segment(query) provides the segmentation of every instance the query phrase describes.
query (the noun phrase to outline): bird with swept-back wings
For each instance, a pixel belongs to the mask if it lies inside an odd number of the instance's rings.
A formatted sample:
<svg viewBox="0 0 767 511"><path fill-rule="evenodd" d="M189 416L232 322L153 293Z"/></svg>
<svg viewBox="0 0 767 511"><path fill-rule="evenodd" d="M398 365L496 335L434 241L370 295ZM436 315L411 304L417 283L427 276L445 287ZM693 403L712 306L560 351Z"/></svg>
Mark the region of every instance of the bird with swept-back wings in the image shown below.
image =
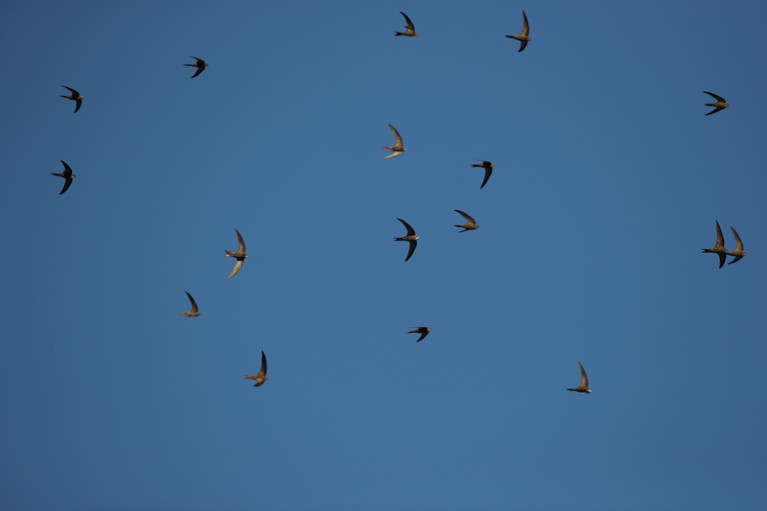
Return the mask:
<svg viewBox="0 0 767 511"><path fill-rule="evenodd" d="M196 69L195 73L190 78L194 78L201 74L205 70L208 65L204 60L193 56L189 58L194 58L196 62L192 64L184 64L184 66L191 67L195 67Z"/></svg>
<svg viewBox="0 0 767 511"><path fill-rule="evenodd" d="M75 101L76 102L76 106L73 113L77 113L81 107L84 97L76 90L68 86L62 85L62 86L70 91L70 95L60 95L60 97Z"/></svg>
<svg viewBox="0 0 767 511"><path fill-rule="evenodd" d="M582 364L579 361L578 363L580 370L581 377L581 381L580 385L574 388L568 388L567 390L576 392L585 393L591 393L592 391L589 387L589 383L587 375L585 370Z"/></svg>
<svg viewBox="0 0 767 511"><path fill-rule="evenodd" d="M705 114L705 116L711 115L716 113L730 106L728 102L722 97L714 93L707 91L702 91L707 94L717 101L713 103L705 103L705 106L715 107L713 110Z"/></svg>
<svg viewBox="0 0 767 511"><path fill-rule="evenodd" d="M403 237L395 237L394 240L397 241L405 241L409 242L409 248L407 256L405 262L409 260L413 254L415 250L417 245L417 240L421 238L416 234L414 230L407 222L400 218L397 218L405 227L407 231L407 235Z"/></svg>
<svg viewBox="0 0 767 511"><path fill-rule="evenodd" d="M243 238L239 231L235 227L235 231L238 239L238 247L237 251L233 252L225 250L226 257L231 257L236 259L235 265L227 280L232 278L239 272L243 265L245 260L248 256Z"/></svg>
<svg viewBox="0 0 767 511"><path fill-rule="evenodd" d="M744 251L744 247L740 237L736 230L731 226L730 226L736 241L736 248L726 254L735 257L727 264L734 264L747 255L748 254Z"/></svg>
<svg viewBox="0 0 767 511"><path fill-rule="evenodd" d="M724 245L724 240L722 231L717 219L716 223L717 235L716 244L710 248L706 248L702 249L702 253L714 253L718 255L719 259L719 268L721 269L725 263L726 255L728 252Z"/></svg>
<svg viewBox="0 0 767 511"><path fill-rule="evenodd" d="M266 375L267 373L267 363L265 354L262 350L261 355L261 367L259 372L255 375L245 375L245 379L253 380L257 383L253 384L256 388L262 385L269 379Z"/></svg>
<svg viewBox="0 0 767 511"><path fill-rule="evenodd" d="M414 25L410 18L404 12L400 11L400 14L404 17L407 24L405 28L405 32L395 32L395 36L405 36L412 37L417 36Z"/></svg>
<svg viewBox="0 0 767 511"><path fill-rule="evenodd" d="M479 226L476 222L474 218L462 211L457 209L453 211L458 213L464 217L467 221L467 223L460 225L454 225L456 227L464 229L458 232L464 232L470 230L475 230L479 228Z"/></svg>
<svg viewBox="0 0 767 511"><path fill-rule="evenodd" d="M473 164L470 166L477 168L483 168L485 172L483 181L480 187L481 190L488 181L492 173L495 166L494 162L487 161L483 161L478 164Z"/></svg>
<svg viewBox="0 0 767 511"><path fill-rule="evenodd" d="M191 305L191 310L187 311L179 312L179 314L189 317L196 317L200 315L199 309L197 304L195 300L189 292L185 291Z"/></svg>
<svg viewBox="0 0 767 511"><path fill-rule="evenodd" d="M385 159L389 159L400 155L407 150L404 146L402 138L396 128L392 124L388 124L395 138L395 144L392 146L384 146L384 150L388 150L393 152L383 158Z"/></svg>
<svg viewBox="0 0 767 511"><path fill-rule="evenodd" d="M76 176L73 172L71 167L67 163L62 160L59 161L64 165L64 170L59 173L50 173L55 176L62 177L65 181L62 189L59 194L60 195L64 194L68 190Z"/></svg>
<svg viewBox="0 0 767 511"><path fill-rule="evenodd" d="M414 329L407 332L408 334L415 333L420 334L420 335L419 339L415 342L419 342L422 340L430 333L431 329L431 327L414 327Z"/></svg>
<svg viewBox="0 0 767 511"><path fill-rule="evenodd" d="M530 31L528 19L524 10L523 11L523 29L519 34L515 35L506 35L507 38L511 38L516 40L520 42L520 47L518 52L522 52L526 47L528 43L532 40L529 36Z"/></svg>

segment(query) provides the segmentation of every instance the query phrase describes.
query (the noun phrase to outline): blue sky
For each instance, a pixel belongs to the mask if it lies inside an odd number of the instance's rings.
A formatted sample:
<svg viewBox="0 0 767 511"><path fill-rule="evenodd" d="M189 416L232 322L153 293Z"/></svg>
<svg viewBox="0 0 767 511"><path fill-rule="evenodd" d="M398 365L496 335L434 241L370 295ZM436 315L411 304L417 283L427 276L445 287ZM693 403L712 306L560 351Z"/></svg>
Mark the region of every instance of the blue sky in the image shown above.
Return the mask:
<svg viewBox="0 0 767 511"><path fill-rule="evenodd" d="M767 6L757 2L456 2L140 2L116 4L74 1L3 4L4 98L0 125L5 169L0 212L5 220L2 287L0 508L17 510L324 509L343 510L762 509L766 502L767 405L762 388L767 335L764 120L767 116L763 29ZM729 225L738 229L750 256L719 270L715 255L699 253L715 241L715 219L721 222L728 248L735 248ZM234 263L222 251L236 249L235 227L244 235L250 256L238 276L225 280ZM411 261L403 263L408 245L391 241L405 232L396 217L407 219L422 238ZM256 389L242 375L257 372L261 349L268 355L270 381ZM533 40L522 54L506 35L520 32L525 8ZM704 89L723 95L733 107L709 117ZM384 161L392 138L388 124L397 126L409 151ZM588 369L593 395L565 391L578 383L578 360ZM458 235L456 208L473 215L482 228ZM68 161L78 178L61 197L60 161ZM60 85L75 87L86 99L75 115ZM498 165L482 191L482 171L469 166L484 158ZM405 25L398 11L408 12L420 36L393 37ZM192 81L189 55L203 57L211 66ZM195 295L203 316L187 319L185 289ZM417 345L407 329L431 325L431 335Z"/></svg>

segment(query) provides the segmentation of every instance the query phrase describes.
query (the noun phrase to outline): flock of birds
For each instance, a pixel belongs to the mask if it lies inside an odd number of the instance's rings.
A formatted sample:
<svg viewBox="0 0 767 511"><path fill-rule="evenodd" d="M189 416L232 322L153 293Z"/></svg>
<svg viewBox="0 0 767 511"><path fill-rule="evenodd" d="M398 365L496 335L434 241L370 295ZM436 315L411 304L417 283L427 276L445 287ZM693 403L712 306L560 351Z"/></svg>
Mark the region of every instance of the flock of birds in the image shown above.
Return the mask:
<svg viewBox="0 0 767 511"><path fill-rule="evenodd" d="M702 249L704 253L715 253L719 259L719 268L723 268L727 255L734 258L727 264L734 264L747 255L740 237L736 230L731 226L737 247L733 250L726 249L722 231L717 219L716 223L717 237L714 247ZM235 259L235 264L227 279L231 279L239 273L248 257L244 240L240 232L234 229L239 243L236 251L225 250L225 256ZM406 241L409 245L405 263L413 256L420 238L412 226L405 220L397 218L406 229L406 236L394 237L394 241ZM505 36L520 42L518 52L524 51L531 40L529 21L523 9L523 27L520 33ZM393 146L384 146L385 150L392 152L383 158L388 159L402 155L406 150L403 139L394 125L388 124L396 140ZM254 375L245 375L245 379L255 381L254 386L261 386L268 380L266 355L262 350L260 371ZM76 175L66 161L60 160L64 167L62 172L51 174L64 179L64 184L59 194L64 194L70 187ZM586 371L580 361L578 363L581 380L578 386L566 390L588 394L592 393ZM704 104L714 108L706 116L714 114L730 106L723 97L708 91L702 91L713 98L716 102ZM404 31L396 31L394 36L414 37L418 35L413 22L407 14L400 12L406 23ZM84 98L76 89L63 85L70 93L61 97L75 102L74 114L78 112L82 105ZM466 220L466 224L455 224L464 232L480 228L474 218L460 210L454 210ZM484 176L480 189L486 185L495 166L493 162L483 161L470 166L484 169ZM196 62L184 64L184 66L196 68L191 78L198 77L208 66L207 62L197 57L192 57ZM201 314L194 298L189 292L185 291L191 306L191 310L180 312L187 317L197 317ZM421 342L433 329L427 326L418 326L406 333L420 335L416 342Z"/></svg>

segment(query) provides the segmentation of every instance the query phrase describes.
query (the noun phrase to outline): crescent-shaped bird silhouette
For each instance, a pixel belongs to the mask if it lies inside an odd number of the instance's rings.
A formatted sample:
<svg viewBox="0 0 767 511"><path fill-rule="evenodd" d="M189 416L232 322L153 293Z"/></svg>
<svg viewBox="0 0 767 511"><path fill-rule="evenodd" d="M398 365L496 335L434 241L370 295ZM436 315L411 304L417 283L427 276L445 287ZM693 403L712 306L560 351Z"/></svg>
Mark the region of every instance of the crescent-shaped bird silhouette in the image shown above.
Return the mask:
<svg viewBox="0 0 767 511"><path fill-rule="evenodd" d="M482 189L488 181L493 171L495 164L489 161L483 161L478 164L473 164L470 166L477 168L483 168L485 171L484 177L480 189Z"/></svg>
<svg viewBox="0 0 767 511"><path fill-rule="evenodd" d="M730 105L724 98L714 93L707 91L702 91L707 94L717 101L713 103L705 103L705 107L706 106L714 107L714 109L704 115L706 116L714 114L724 109L729 107Z"/></svg>
<svg viewBox="0 0 767 511"><path fill-rule="evenodd" d="M227 280L232 278L239 272L243 265L246 258L248 258L248 255L246 251L245 243L239 231L236 228L235 230L238 240L238 247L237 251L233 252L225 250L226 257L231 257L237 259L235 265Z"/></svg>
<svg viewBox="0 0 767 511"><path fill-rule="evenodd" d="M417 36L414 25L410 18L404 12L400 11L400 14L404 17L407 24L405 28L405 32L395 32L395 36L405 36L412 37Z"/></svg>
<svg viewBox="0 0 767 511"><path fill-rule="evenodd" d="M397 218L405 227L407 231L407 235L403 237L395 237L394 240L397 241L405 241L409 242L409 248L407 256L405 262L409 260L413 254L415 250L417 245L417 240L421 238L416 234L414 230L407 222L400 218Z"/></svg>
<svg viewBox="0 0 767 511"><path fill-rule="evenodd" d="M523 11L523 29L519 34L515 35L506 35L507 38L511 38L516 40L520 42L520 47L518 52L522 52L526 47L528 43L532 40L529 36L530 31L528 19L524 10Z"/></svg>
<svg viewBox="0 0 767 511"><path fill-rule="evenodd" d="M68 86L62 85L62 86L70 91L70 95L60 95L60 97L75 101L76 105L73 113L77 113L81 107L84 97L76 90Z"/></svg>
<svg viewBox="0 0 767 511"><path fill-rule="evenodd" d="M748 254L744 251L744 247L740 237L735 229L731 226L730 226L736 241L736 248L726 254L735 257L727 264L734 264L747 255Z"/></svg>
<svg viewBox="0 0 767 511"><path fill-rule="evenodd" d="M589 383L587 375L585 370L582 364L579 361L578 363L580 370L581 377L581 381L580 385L574 388L568 388L567 390L576 392L585 393L591 393L592 391L589 387Z"/></svg>
<svg viewBox="0 0 767 511"><path fill-rule="evenodd" d="M193 56L189 58L194 58L196 62L192 64L184 64L184 66L191 67L195 67L196 69L195 73L190 78L194 78L201 74L205 69L208 65L204 60Z"/></svg>
<svg viewBox="0 0 767 511"><path fill-rule="evenodd" d="M718 255L719 259L719 268L721 269L725 262L727 252L728 252L724 245L724 240L721 228L717 220L716 222L717 234L716 242L714 246L710 248L706 248L702 249L702 253L714 253Z"/></svg>
<svg viewBox="0 0 767 511"><path fill-rule="evenodd" d="M64 178L65 181L62 189L59 194L60 195L64 194L68 190L76 176L73 172L71 168L67 163L62 160L59 161L65 166L63 172L59 173L51 173L52 175Z"/></svg>
<svg viewBox="0 0 767 511"><path fill-rule="evenodd" d="M266 376L267 372L267 363L265 353L261 350L261 367L259 372L255 375L245 375L245 379L254 380L256 383L252 386L258 387L264 384L269 378Z"/></svg>
<svg viewBox="0 0 767 511"><path fill-rule="evenodd" d="M388 150L393 152L383 158L386 159L393 158L402 154L406 149L404 146L402 138L396 128L392 124L388 124L395 138L395 144L392 146L384 146L384 150Z"/></svg>
<svg viewBox="0 0 767 511"><path fill-rule="evenodd" d="M470 230L475 230L479 228L479 226L476 222L474 218L462 211L457 209L453 211L458 213L464 217L467 221L467 223L460 225L454 225L456 227L464 229L458 232L464 232Z"/></svg>
<svg viewBox="0 0 767 511"><path fill-rule="evenodd" d="M417 340L416 342L420 342L422 340L430 333L431 329L431 327L425 327L421 326L423 327L414 327L414 329L407 332L409 334L415 333L420 334L420 336Z"/></svg>
<svg viewBox="0 0 767 511"><path fill-rule="evenodd" d="M189 292L185 291L191 305L191 310L187 311L180 312L179 314L189 317L196 317L200 315L199 309L197 304L195 300Z"/></svg>

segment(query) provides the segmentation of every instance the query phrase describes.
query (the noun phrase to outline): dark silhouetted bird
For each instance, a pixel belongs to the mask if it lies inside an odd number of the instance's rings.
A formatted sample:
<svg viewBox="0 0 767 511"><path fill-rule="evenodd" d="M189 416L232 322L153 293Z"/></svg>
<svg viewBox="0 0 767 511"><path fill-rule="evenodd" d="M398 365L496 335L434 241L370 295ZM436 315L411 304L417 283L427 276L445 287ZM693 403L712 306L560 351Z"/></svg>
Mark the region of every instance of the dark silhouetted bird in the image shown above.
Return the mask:
<svg viewBox="0 0 767 511"><path fill-rule="evenodd" d="M472 164L472 167L479 168L483 168L485 171L484 178L480 187L481 190L488 181L492 173L495 164L489 161L483 161L479 164Z"/></svg>
<svg viewBox="0 0 767 511"><path fill-rule="evenodd" d="M717 234L716 244L712 248L707 248L702 249L703 253L716 253L719 257L719 268L722 268L725 262L727 251L724 245L724 240L721 228L717 220L716 222Z"/></svg>
<svg viewBox="0 0 767 511"><path fill-rule="evenodd" d="M726 254L735 257L727 264L734 264L747 255L747 254L744 250L743 244L740 237L735 229L731 226L732 231L736 241L736 249L728 252Z"/></svg>
<svg viewBox="0 0 767 511"><path fill-rule="evenodd" d="M405 28L405 32L395 32L395 36L405 36L412 37L417 36L414 25L410 18L403 12L400 11L400 14L404 17L407 24Z"/></svg>
<svg viewBox="0 0 767 511"><path fill-rule="evenodd" d="M239 272L243 265L246 258L248 258L244 241L239 231L236 228L235 230L238 240L238 247L237 251L233 252L226 250L225 249L226 257L231 257L236 259L236 263L231 273L227 278L227 280L232 278Z"/></svg>
<svg viewBox="0 0 767 511"><path fill-rule="evenodd" d="M189 292L185 291L186 295L187 295L191 305L191 310L187 311L180 312L179 314L189 317L196 317L200 315L199 309L197 304L195 300Z"/></svg>
<svg viewBox="0 0 767 511"><path fill-rule="evenodd" d="M585 393L591 393L592 391L589 387L589 383L587 375L585 370L582 364L579 361L578 363L580 370L581 378L581 382L579 386L575 388L568 388L567 390L576 392Z"/></svg>
<svg viewBox="0 0 767 511"><path fill-rule="evenodd" d="M507 38L511 38L516 40L520 42L520 47L518 52L522 52L526 47L528 43L532 40L529 36L530 29L527 17L525 12L523 9L523 29L519 34L515 35L506 35Z"/></svg>
<svg viewBox="0 0 767 511"><path fill-rule="evenodd" d="M189 58L194 58L196 62L192 64L184 64L184 66L191 67L195 67L196 69L195 73L193 74L191 78L195 78L203 72L208 65L204 60L193 56Z"/></svg>
<svg viewBox="0 0 767 511"><path fill-rule="evenodd" d="M75 101L76 105L73 113L78 112L82 104L84 98L79 92L72 88L64 85L61 86L71 91L69 95L61 95L60 97Z"/></svg>
<svg viewBox="0 0 767 511"><path fill-rule="evenodd" d="M414 230L407 222L400 218L397 218L405 227L407 231L407 235L403 237L395 237L394 240L397 241L405 241L409 242L409 248L407 256L405 262L409 260L413 254L415 250L417 245L417 240L421 238L416 234Z"/></svg>
<svg viewBox="0 0 767 511"><path fill-rule="evenodd" d="M414 329L407 332L410 334L413 333L421 334L420 335L419 339L415 342L419 342L422 340L430 333L431 329L431 327L414 327Z"/></svg>
<svg viewBox="0 0 767 511"><path fill-rule="evenodd" d="M268 380L267 373L267 363L265 354L262 350L261 355L261 367L259 372L255 375L245 375L245 379L253 380L257 383L253 384L256 388L262 385Z"/></svg>
<svg viewBox="0 0 767 511"><path fill-rule="evenodd" d="M73 172L71 168L67 163L62 160L60 160L64 167L64 171L60 173L51 173L52 175L64 178L65 181L62 190L60 191L60 195L65 193L68 190L76 176Z"/></svg>
<svg viewBox="0 0 767 511"><path fill-rule="evenodd" d="M453 211L458 213L464 217L467 221L467 223L460 225L456 225L454 226L464 229L458 232L464 232L468 230L474 230L479 228L479 226L476 222L474 218L462 211L457 209Z"/></svg>
<svg viewBox="0 0 767 511"><path fill-rule="evenodd" d="M730 106L725 99L718 95L714 93L706 91L703 91L704 93L709 95L717 101L713 103L706 103L705 106L715 107L713 110L705 114L705 116L711 115L720 111Z"/></svg>

